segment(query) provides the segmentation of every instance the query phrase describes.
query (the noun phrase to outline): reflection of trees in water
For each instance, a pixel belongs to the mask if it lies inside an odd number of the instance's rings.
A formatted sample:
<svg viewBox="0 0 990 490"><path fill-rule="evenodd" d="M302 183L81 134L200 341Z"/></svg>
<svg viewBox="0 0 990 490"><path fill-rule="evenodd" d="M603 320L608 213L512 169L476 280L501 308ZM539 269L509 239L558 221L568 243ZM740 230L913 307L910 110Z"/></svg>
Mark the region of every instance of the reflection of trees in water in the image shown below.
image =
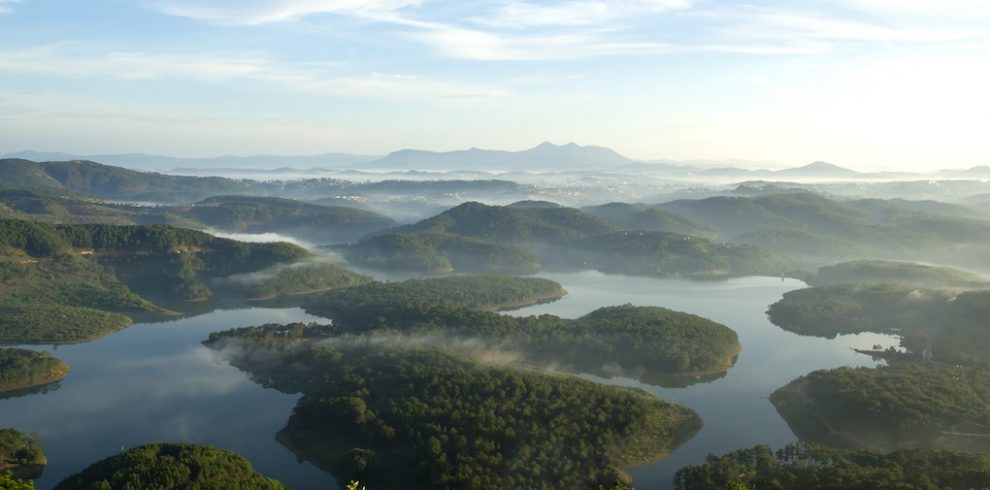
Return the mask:
<svg viewBox="0 0 990 490"><path fill-rule="evenodd" d="M61 381L56 381L45 385L8 391L4 392L0 392L0 400L5 399L24 397L29 395L42 394L57 390L61 387Z"/></svg>

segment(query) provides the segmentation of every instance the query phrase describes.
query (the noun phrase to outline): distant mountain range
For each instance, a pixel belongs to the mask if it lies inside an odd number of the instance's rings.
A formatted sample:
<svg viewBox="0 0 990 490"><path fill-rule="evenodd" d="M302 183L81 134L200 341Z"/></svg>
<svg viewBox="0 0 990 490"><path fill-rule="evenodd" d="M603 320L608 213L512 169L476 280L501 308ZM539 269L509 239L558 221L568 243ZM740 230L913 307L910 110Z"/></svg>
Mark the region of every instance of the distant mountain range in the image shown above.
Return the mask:
<svg viewBox="0 0 990 490"><path fill-rule="evenodd" d="M476 148L444 152L406 149L379 156L338 153L304 156L257 155L249 156L223 156L199 158L185 158L135 153L128 154L78 155L65 153L26 151L4 154L0 158L16 158L37 161L56 161L87 160L134 169L176 172L212 170L221 171L280 169L286 171L317 170L362 172L401 171L447 172L454 171L509 172L604 172L624 174L646 174L675 177L710 177L760 179L833 179L856 178L902 178L917 174L902 172L886 172L864 173L819 161L800 167L780 170L742 168L762 163L736 160L716 161L640 161L626 157L609 148L597 146L584 146L571 143L561 145L545 142L535 147L520 151L489 150ZM928 175L957 178L990 178L990 166L980 166L965 170L947 170Z"/></svg>

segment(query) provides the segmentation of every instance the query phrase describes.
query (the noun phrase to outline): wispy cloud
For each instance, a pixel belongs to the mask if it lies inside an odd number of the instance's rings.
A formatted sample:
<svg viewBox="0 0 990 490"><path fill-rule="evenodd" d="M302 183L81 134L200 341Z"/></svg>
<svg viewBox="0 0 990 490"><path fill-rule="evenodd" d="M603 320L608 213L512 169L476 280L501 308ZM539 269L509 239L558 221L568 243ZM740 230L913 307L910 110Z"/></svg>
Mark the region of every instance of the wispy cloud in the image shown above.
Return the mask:
<svg viewBox="0 0 990 490"><path fill-rule="evenodd" d="M168 15L182 17L225 25L240 26L260 25L266 23L291 21L315 14L335 14L359 16L375 16L409 7L419 6L423 0L199 0L195 1L161 1L154 5L157 10Z"/></svg>
<svg viewBox="0 0 990 490"><path fill-rule="evenodd" d="M20 3L22 0L0 0L0 15L11 13L14 10L12 6L14 4Z"/></svg>
<svg viewBox="0 0 990 490"><path fill-rule="evenodd" d="M182 79L210 82L241 80L268 84L281 90L328 96L358 96L388 99L415 99L424 97L450 99L474 99L497 98L508 94L507 90L496 86L435 79L421 76L372 72L356 74L343 72L342 67L334 64L290 63L279 62L262 55L248 55L232 53L180 54L161 54L138 52L111 52L103 54L78 53L63 43L14 51L0 52L0 73L15 73L87 78L114 78L136 80Z"/></svg>
<svg viewBox="0 0 990 490"><path fill-rule="evenodd" d="M654 42L630 41L614 39L593 33L537 34L508 34L489 31L442 25L414 32L407 32L405 36L425 44L437 52L450 57L477 60L556 60L590 58L612 55L655 54L671 51L675 47L669 44Z"/></svg>
<svg viewBox="0 0 990 490"><path fill-rule="evenodd" d="M695 4L694 0L574 0L549 3L540 3L524 1L512 1L502 4L487 16L472 18L474 22L494 27L518 29L541 26L597 26L603 23L642 14L653 14L675 9L686 9Z"/></svg>

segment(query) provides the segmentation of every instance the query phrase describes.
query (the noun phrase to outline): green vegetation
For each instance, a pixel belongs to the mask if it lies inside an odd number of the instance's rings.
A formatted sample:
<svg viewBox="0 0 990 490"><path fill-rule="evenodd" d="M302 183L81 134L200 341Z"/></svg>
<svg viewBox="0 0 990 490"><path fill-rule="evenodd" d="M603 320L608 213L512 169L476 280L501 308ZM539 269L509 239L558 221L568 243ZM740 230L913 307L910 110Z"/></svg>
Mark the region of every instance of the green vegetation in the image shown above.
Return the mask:
<svg viewBox="0 0 990 490"><path fill-rule="evenodd" d="M0 489L9 490L34 490L34 485L32 480L22 480L14 477L13 473L8 471L0 471Z"/></svg>
<svg viewBox="0 0 990 490"><path fill-rule="evenodd" d="M337 195L376 194L409 195L415 193L424 194L449 195L461 192L518 193L525 190L525 186L504 180L472 180L390 181L359 183L330 178L317 178L288 181L257 181L216 177L200 177L178 176L136 171L89 161L35 162L18 159L0 159L0 188L25 188L102 197L107 199L162 203L190 203L211 197L228 195L289 196L296 198L318 198Z"/></svg>
<svg viewBox="0 0 990 490"><path fill-rule="evenodd" d="M600 385L574 377L529 370L431 348L404 348L358 339L329 342L299 342L308 336L320 337L329 327L302 327L295 338L264 342L265 335L242 338L236 331L217 335L208 345L218 349L230 348L231 362L268 386L304 394L279 439L292 450L334 473L342 482L358 479L372 488L482 489L487 488L594 488L622 477L621 468L651 461L687 439L700 427L700 421L689 409L659 400L642 391Z"/></svg>
<svg viewBox="0 0 990 490"><path fill-rule="evenodd" d="M230 276L220 281L218 287L229 285L244 289L247 296L255 300L270 299L287 296L306 295L333 289L344 288L371 282L371 277L355 273L333 263L313 261L303 261L287 265L278 265L272 268L252 273Z"/></svg>
<svg viewBox="0 0 990 490"><path fill-rule="evenodd" d="M844 368L813 372L792 382L775 392L771 397L772 402L794 431L804 440L842 447L862 447L882 450L920 446L943 448L963 448L982 451L990 450L990 370L984 366L962 367L931 364L901 363L890 366L874 368Z"/></svg>
<svg viewBox="0 0 990 490"><path fill-rule="evenodd" d="M282 490L288 488L279 482L257 473L248 461L236 453L207 446L187 444L153 444L132 449L94 464L82 471L63 480L55 489L74 490L176 490L180 489L199 490L222 490L234 488L248 490Z"/></svg>
<svg viewBox="0 0 990 490"><path fill-rule="evenodd" d="M475 238L439 233L389 233L371 237L354 246L342 249L348 261L383 270L429 273L495 273L524 274L536 272L539 268L539 261L531 252L516 246L489 243Z"/></svg>
<svg viewBox="0 0 990 490"><path fill-rule="evenodd" d="M257 233L266 232L290 232L312 241L329 242L345 242L355 240L368 233L385 229L394 225L392 220L380 214L350 207L321 205L295 200L275 197L233 196L217 196L204 200L190 207L177 209L181 214L207 226L227 230Z"/></svg>
<svg viewBox="0 0 990 490"><path fill-rule="evenodd" d="M47 462L42 450L39 439L36 434L27 435L13 429L0 429L0 474L10 471L8 477L0 477L0 485L6 478L14 484L11 488L17 488L15 479L33 479L39 476ZM8 488L1 485L0 488Z"/></svg>
<svg viewBox="0 0 990 490"><path fill-rule="evenodd" d="M62 361L50 355L46 352L37 352L23 349L7 348L0 348L0 393L8 391L25 389L47 384L60 380L69 372L69 366Z"/></svg>
<svg viewBox="0 0 990 490"><path fill-rule="evenodd" d="M674 483L677 490L783 490L788 489L821 490L843 489L856 490L926 490L990 488L990 455L919 449L904 449L885 454L866 450L854 451L841 451L808 444L790 444L775 453L767 445L738 450L720 457L709 456L704 464L687 466L677 472Z"/></svg>
<svg viewBox="0 0 990 490"><path fill-rule="evenodd" d="M309 253L296 246L284 243L252 244L217 238L204 233L167 226L58 225L16 220L0 220L0 342L60 343L89 340L126 327L132 322L128 316L167 313L144 298L175 303L209 298L213 293L207 283L227 276L252 272L309 257ZM320 282L319 278L307 277L309 283ZM270 287L287 289L276 282Z"/></svg>
<svg viewBox="0 0 990 490"><path fill-rule="evenodd" d="M980 275L948 267L933 266L907 262L875 260L857 260L820 268L813 281L813 285L895 285L919 287L929 289L957 288L984 288L990 286L990 281Z"/></svg>
<svg viewBox="0 0 990 490"><path fill-rule="evenodd" d="M673 213L717 230L719 239L752 244L778 253L820 264L868 256L907 260L940 260L949 263L973 262L983 244L990 240L990 221L944 214L942 207L909 201L838 201L807 192L797 192L751 197L715 197L698 200L679 200L657 205L659 209Z"/></svg>
<svg viewBox="0 0 990 490"><path fill-rule="evenodd" d="M543 279L479 276L404 281L395 283L370 283L311 298L305 307L307 312L333 319L337 334L380 334L435 337L434 342L453 346L481 344L486 349L507 351L537 365L552 364L579 372L589 372L608 376L620 373L657 384L684 383L683 377L721 373L730 368L741 347L736 334L728 327L697 316L655 307L635 307L630 305L602 308L576 320L567 320L551 315L516 317L497 314L490 310L528 304L561 296L564 292L557 283ZM682 376L676 382L668 376Z"/></svg>
<svg viewBox="0 0 990 490"><path fill-rule="evenodd" d="M916 355L929 359L952 363L975 363L990 361L990 331L986 327L986 318L990 317L990 291L971 291L960 293L944 290L927 290L898 286L824 286L805 289L786 293L781 301L772 305L767 313L773 323L795 333L832 338L839 334L869 332L895 334L902 337L901 344Z"/></svg>
<svg viewBox="0 0 990 490"><path fill-rule="evenodd" d="M699 237L712 238L716 235L714 229L678 215L647 204L631 204L617 202L607 204L582 208L582 211L610 222L625 230L652 231L666 232Z"/></svg>
<svg viewBox="0 0 990 490"><path fill-rule="evenodd" d="M600 218L576 209L557 206L522 204L507 206L489 206L472 201L415 224L395 228L387 235L371 237L343 250L350 260L371 267L393 267L420 272L478 272L525 273L534 271L542 265L554 269L596 269L607 272L657 276L720 277L770 271L778 273L781 265L770 256L755 247L714 243L703 238L658 231L619 231L617 227Z"/></svg>

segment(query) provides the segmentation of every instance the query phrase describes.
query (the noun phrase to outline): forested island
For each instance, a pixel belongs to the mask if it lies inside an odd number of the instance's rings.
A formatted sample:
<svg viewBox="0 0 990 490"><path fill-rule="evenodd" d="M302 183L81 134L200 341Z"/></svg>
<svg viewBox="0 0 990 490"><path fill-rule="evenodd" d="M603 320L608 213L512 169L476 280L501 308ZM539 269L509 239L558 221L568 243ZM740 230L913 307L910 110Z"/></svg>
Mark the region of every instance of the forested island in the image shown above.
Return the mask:
<svg viewBox="0 0 990 490"><path fill-rule="evenodd" d="M884 453L865 450L851 451L831 449L811 444L790 444L775 452L763 445L735 451L722 456L710 455L704 464L687 466L677 472L674 482L675 490L823 490L838 489L861 490L925 490L990 488L990 455L963 453L943 450L905 449Z"/></svg>
<svg viewBox="0 0 990 490"><path fill-rule="evenodd" d="M990 280L980 275L954 268L900 261L876 260L857 260L837 264L820 268L815 276L809 279L810 283L816 286L835 285L883 285L908 286L929 289L985 289L990 287Z"/></svg>
<svg viewBox="0 0 990 490"><path fill-rule="evenodd" d="M774 405L791 427L802 439L837 447L864 448L883 450L917 446L978 451L986 451L990 446L990 370L985 366L949 366L930 363L900 363L876 368L842 368L814 372L793 381L770 396Z"/></svg>
<svg viewBox="0 0 990 490"><path fill-rule="evenodd" d="M555 365L559 368L608 376L620 374L659 384L682 384L701 376L723 373L731 367L741 348L736 334L728 327L697 316L656 307L635 307L630 305L602 308L573 321L550 315L515 317L498 314L490 310L520 306L559 297L564 293L559 284L545 279L485 276L471 277L456 276L446 278L414 280L390 283L370 283L311 298L305 306L307 312L332 319L341 334L403 335L407 337L432 337L439 344L460 345L477 343L510 352L535 365Z"/></svg>
<svg viewBox="0 0 990 490"><path fill-rule="evenodd" d="M183 302L208 300L215 296L214 288L229 276L259 271L309 258L311 253L289 243L244 243L215 237L201 232L160 225L134 226L95 225L56 225L16 220L0 220L0 343L61 343L91 340L128 326L134 316L162 315L183 308ZM358 281L342 272L324 267L316 270L291 269L258 282L259 289L248 294L268 295L299 292L294 285L324 290L338 283L350 284Z"/></svg>
<svg viewBox="0 0 990 490"><path fill-rule="evenodd" d="M952 363L982 362L990 359L990 331L985 326L985 320L990 314L990 291L965 291L919 289L902 286L859 286L841 285L809 288L786 293L781 301L772 305L768 312L771 321L782 328L800 334L832 338L840 334L867 332L887 333L901 336L901 345L918 357Z"/></svg>
<svg viewBox="0 0 990 490"><path fill-rule="evenodd" d="M7 472L12 473L12 478L21 479L33 479L39 476L47 463L47 460L42 451L38 437L34 434L28 435L13 429L3 428L0 432L0 474Z"/></svg>
<svg viewBox="0 0 990 490"><path fill-rule="evenodd" d="M10 348L0 348L0 395L7 392L27 389L45 385L59 381L69 372L69 366L59 359L52 356L46 352L38 352L24 349Z"/></svg>
<svg viewBox="0 0 990 490"><path fill-rule="evenodd" d="M460 354L443 348L382 342L370 337L327 341L335 326L272 326L213 334L207 345L224 353L232 364L250 373L260 383L288 392L304 393L279 439L297 454L332 472L342 482L358 478L370 488L591 488L625 479L621 469L661 457L695 433L702 423L693 412L676 404L661 401L643 391L600 385L575 377L521 367L494 356Z"/></svg>
<svg viewBox="0 0 990 490"><path fill-rule="evenodd" d="M212 490L231 489L258 490L287 490L286 485L256 472L249 461L234 452L201 445L169 443L147 445L128 450L93 464L82 471L63 480L54 488L61 490L195 489Z"/></svg>

